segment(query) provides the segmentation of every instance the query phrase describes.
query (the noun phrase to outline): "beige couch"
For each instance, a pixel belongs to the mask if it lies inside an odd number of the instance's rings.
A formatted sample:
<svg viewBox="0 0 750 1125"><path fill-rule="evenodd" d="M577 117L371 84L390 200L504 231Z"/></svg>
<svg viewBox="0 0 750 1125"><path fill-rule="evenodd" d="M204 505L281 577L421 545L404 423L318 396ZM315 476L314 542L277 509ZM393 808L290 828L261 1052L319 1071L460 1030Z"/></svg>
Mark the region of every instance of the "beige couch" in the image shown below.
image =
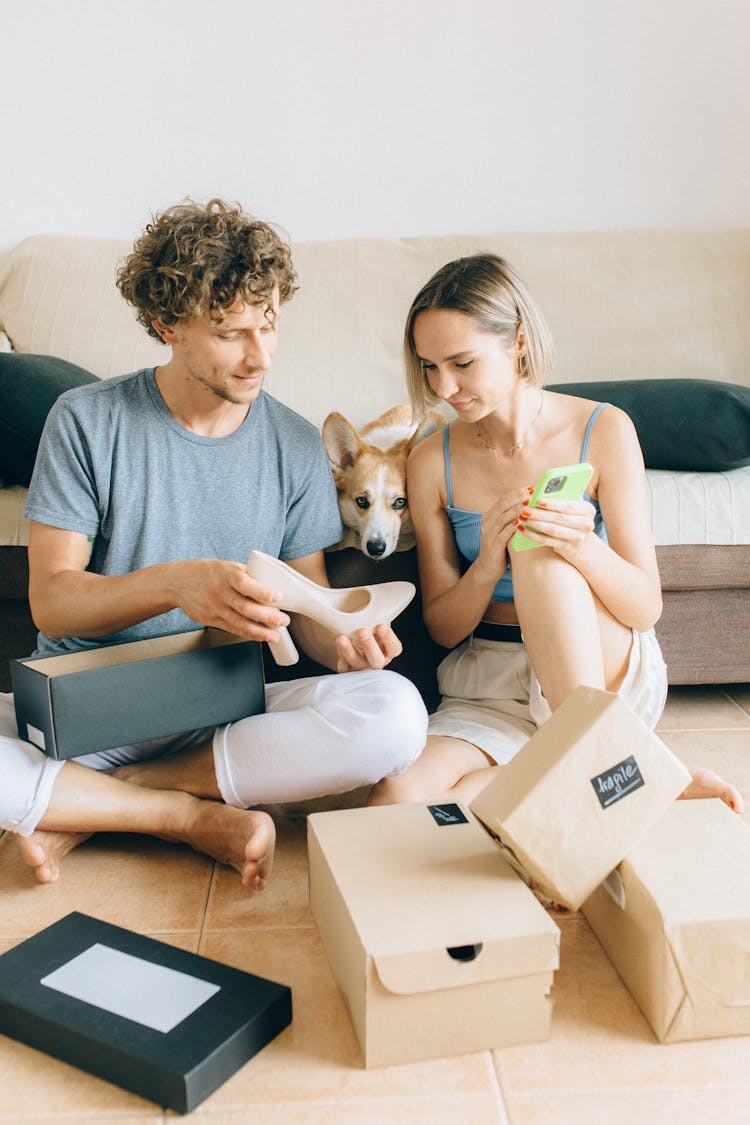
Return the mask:
<svg viewBox="0 0 750 1125"><path fill-rule="evenodd" d="M346 241L297 245L295 254L302 288L282 314L279 352L267 388L318 426L334 408L359 426L405 398L400 337L405 314L415 291L440 264L452 257L485 249L504 254L518 267L551 323L558 355L553 382L689 379L715 380L750 386L750 230L709 232L621 232L551 233ZM750 682L750 467L721 472L648 470L648 487L664 595L664 612L658 630L672 683ZM66 358L102 378L163 361L167 350L147 337L114 287L116 264L130 246L124 241L41 235L27 239L0 262L0 322L14 351ZM27 526L21 514L25 492L20 486L0 489L0 618L2 637L0 690L7 690L7 658L28 653L34 638L25 595ZM334 584L417 574L412 550L375 564L347 549L328 556ZM407 648L401 667L429 692L440 651L427 642L416 607L398 624Z"/></svg>

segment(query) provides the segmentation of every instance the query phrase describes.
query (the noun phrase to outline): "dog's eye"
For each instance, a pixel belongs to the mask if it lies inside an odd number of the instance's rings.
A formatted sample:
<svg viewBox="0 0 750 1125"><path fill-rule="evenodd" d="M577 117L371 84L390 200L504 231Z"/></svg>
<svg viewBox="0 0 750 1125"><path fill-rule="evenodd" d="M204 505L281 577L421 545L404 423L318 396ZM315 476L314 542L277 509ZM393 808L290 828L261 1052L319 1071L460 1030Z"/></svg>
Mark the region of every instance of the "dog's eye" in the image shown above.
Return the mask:
<svg viewBox="0 0 750 1125"><path fill-rule="evenodd" d="M391 505L392 509L399 510L405 508L407 504L407 498L402 496L394 499Z"/></svg>
<svg viewBox="0 0 750 1125"><path fill-rule="evenodd" d="M362 495L355 498L355 502L359 508L365 510L369 508L370 504L369 500L366 496Z"/></svg>

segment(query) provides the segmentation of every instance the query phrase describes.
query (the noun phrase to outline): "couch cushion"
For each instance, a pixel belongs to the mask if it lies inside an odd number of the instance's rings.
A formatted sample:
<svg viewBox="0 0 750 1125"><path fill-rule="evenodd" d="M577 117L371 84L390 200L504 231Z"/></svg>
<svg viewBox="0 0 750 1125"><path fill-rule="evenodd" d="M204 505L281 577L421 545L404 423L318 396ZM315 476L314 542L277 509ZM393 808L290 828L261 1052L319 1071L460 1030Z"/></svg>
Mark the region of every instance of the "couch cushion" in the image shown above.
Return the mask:
<svg viewBox="0 0 750 1125"><path fill-rule="evenodd" d="M430 275L450 258L485 250L504 255L518 268L550 323L557 353L554 382L679 378L722 380L750 386L750 315L750 230L726 231L640 231L546 232L403 238L350 239L295 244L294 252L301 288L281 314L278 352L266 384L270 392L318 426L335 409L360 426L406 398L402 353L403 325L411 300ZM116 266L130 248L129 241L35 234L10 251L0 280L0 321L16 351L59 355L104 378L165 362L170 352L147 335L115 287Z"/></svg>
<svg viewBox="0 0 750 1125"><path fill-rule="evenodd" d="M130 240L44 234L31 236L20 243L4 257L0 271L0 323L16 352L54 355L79 365L100 378L118 375L167 362L172 351L149 336L137 322L134 311L121 297L115 283L118 265L131 248Z"/></svg>
<svg viewBox="0 0 750 1125"><path fill-rule="evenodd" d="M43 426L50 409L59 395L69 389L96 381L96 377L78 366L50 356L23 355L0 352L0 478L7 483L29 483Z"/></svg>
<svg viewBox="0 0 750 1125"><path fill-rule="evenodd" d="M665 379L661 380L629 380L548 385L550 390L610 403L621 408L630 416L638 435L647 468L683 471L725 471L750 464L750 388L736 384L707 380Z"/></svg>

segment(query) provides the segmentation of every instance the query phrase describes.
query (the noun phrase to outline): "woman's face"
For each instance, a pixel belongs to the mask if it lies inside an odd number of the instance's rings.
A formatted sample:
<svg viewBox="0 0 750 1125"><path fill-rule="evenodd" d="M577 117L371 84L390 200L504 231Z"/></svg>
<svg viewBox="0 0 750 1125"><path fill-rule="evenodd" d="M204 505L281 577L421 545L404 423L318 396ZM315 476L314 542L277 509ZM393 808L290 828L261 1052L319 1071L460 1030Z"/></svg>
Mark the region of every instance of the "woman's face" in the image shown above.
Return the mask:
<svg viewBox="0 0 750 1125"><path fill-rule="evenodd" d="M462 419L473 422L482 418L508 398L519 382L516 363L520 343L509 346L505 338L484 329L476 319L469 315L452 309L432 308L419 313L414 322L413 337L417 355L432 391L452 407Z"/></svg>

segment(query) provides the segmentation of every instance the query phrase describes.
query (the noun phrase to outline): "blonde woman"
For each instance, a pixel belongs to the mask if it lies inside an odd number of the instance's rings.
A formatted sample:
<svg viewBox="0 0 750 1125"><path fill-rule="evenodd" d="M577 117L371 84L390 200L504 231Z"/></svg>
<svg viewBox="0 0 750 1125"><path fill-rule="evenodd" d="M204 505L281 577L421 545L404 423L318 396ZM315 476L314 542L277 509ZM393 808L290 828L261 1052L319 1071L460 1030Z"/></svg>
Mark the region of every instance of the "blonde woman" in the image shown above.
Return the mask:
<svg viewBox="0 0 750 1125"><path fill-rule="evenodd" d="M624 412L610 405L543 390L553 362L552 340L544 319L515 270L499 256L479 255L449 262L420 290L409 311L405 332L407 379L415 417L440 400L454 409L455 421L417 446L408 461L409 504L416 534L425 621L432 638L450 651L438 669L441 704L430 720L427 744L420 758L403 774L379 783L373 801L470 800L580 683L616 692L653 729L667 699L667 672L653 628L662 611L661 590L646 496L643 458L633 424ZM542 471L585 461L594 469L581 501L550 499L533 512L526 503ZM708 770L696 770L685 796L719 796L740 812L741 794ZM510 541L519 528L539 547L517 552Z"/></svg>

